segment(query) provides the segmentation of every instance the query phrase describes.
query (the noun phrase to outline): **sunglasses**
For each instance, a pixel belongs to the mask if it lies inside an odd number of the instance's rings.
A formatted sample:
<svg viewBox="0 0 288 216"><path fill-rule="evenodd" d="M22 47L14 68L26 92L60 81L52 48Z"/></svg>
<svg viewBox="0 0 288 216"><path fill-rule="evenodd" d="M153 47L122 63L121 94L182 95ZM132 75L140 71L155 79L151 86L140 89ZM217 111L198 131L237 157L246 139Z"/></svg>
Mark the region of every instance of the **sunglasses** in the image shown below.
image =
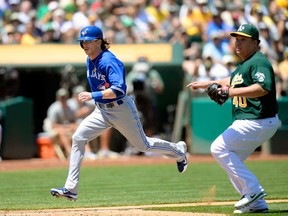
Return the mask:
<svg viewBox="0 0 288 216"><path fill-rule="evenodd" d="M82 40L81 43L90 44L90 43L98 41L100 39L95 39L97 40Z"/></svg>

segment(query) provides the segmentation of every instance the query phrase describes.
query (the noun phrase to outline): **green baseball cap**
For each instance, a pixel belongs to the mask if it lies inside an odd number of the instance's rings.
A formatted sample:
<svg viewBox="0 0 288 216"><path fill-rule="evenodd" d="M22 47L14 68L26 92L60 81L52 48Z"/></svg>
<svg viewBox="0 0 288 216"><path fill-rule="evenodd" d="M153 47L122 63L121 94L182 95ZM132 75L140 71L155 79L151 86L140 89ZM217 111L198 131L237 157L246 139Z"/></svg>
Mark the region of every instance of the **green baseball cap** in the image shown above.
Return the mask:
<svg viewBox="0 0 288 216"><path fill-rule="evenodd" d="M229 34L233 37L236 37L238 35L248 37L259 40L259 33L258 29L253 25L251 24L242 24L238 29L236 32L233 32Z"/></svg>

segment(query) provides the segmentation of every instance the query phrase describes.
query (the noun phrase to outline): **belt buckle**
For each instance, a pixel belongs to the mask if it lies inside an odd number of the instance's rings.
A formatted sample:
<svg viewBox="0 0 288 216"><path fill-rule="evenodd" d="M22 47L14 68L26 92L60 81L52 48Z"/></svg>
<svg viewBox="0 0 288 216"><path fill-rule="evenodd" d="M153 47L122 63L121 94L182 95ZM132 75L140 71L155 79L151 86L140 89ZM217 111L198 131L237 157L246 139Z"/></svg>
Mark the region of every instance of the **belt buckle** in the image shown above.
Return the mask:
<svg viewBox="0 0 288 216"><path fill-rule="evenodd" d="M117 100L119 101L115 101L108 103L104 104L102 103L98 103L100 108L105 109L110 109L118 106L122 104L124 102L121 100Z"/></svg>
<svg viewBox="0 0 288 216"><path fill-rule="evenodd" d="M109 109L115 107L115 106L114 102L110 102L110 103L105 104L105 107Z"/></svg>

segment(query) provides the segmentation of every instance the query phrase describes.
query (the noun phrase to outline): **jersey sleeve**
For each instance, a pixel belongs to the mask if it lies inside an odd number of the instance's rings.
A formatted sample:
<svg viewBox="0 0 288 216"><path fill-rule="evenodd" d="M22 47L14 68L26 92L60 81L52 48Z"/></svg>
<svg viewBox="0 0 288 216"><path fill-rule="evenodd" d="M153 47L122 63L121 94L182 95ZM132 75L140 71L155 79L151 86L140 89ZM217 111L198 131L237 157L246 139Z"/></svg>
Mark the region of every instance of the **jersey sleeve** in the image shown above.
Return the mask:
<svg viewBox="0 0 288 216"><path fill-rule="evenodd" d="M108 75L108 79L110 83L110 87L113 91L114 92L116 91L120 93L116 93L117 96L124 95L125 95L126 91L125 74L125 70L124 66L121 62L117 62L117 61L115 62L111 62L105 67L107 67L106 70Z"/></svg>
<svg viewBox="0 0 288 216"><path fill-rule="evenodd" d="M273 83L272 79L274 79L274 72L271 64L266 63L268 62L262 61L260 61L256 63L255 66L252 71L252 76L253 82L258 84L263 88L271 92Z"/></svg>

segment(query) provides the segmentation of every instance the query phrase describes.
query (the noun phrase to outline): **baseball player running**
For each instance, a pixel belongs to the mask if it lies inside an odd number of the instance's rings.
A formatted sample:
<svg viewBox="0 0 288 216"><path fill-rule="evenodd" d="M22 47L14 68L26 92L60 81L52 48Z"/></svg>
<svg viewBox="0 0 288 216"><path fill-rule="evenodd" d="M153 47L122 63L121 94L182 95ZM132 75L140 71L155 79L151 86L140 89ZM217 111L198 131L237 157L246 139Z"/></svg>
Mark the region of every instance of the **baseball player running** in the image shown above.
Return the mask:
<svg viewBox="0 0 288 216"><path fill-rule="evenodd" d="M259 32L255 26L248 24L244 24L239 27L237 31L230 34L231 36L236 38L235 45L236 54L240 57L242 61L230 77L219 81L193 82L188 85L192 90L201 88L205 89L209 87L214 83L219 84L218 89L219 98L212 97L217 103L221 104L223 100L223 96L227 91L227 97L232 98L232 114L235 121L222 134L215 139L211 146L211 153L215 159L226 172L232 184L238 193L242 196L240 200L235 203L235 209L234 213L253 213L257 212L262 213L268 212L268 205L264 199L266 193L255 175L244 165L244 161L258 147L273 136L278 128L279 122L277 114L278 107L277 105L274 74L272 66L265 56L259 52Z"/></svg>
<svg viewBox="0 0 288 216"><path fill-rule="evenodd" d="M145 152L149 151L159 153L175 159L177 163L178 170L181 174L188 168L188 162L186 156L187 148L185 142L181 141L177 143L173 143L160 139L147 137L144 132L142 127L134 101L130 97L126 95L125 70L123 63L115 57L113 53L109 51L110 44L107 40L103 38L103 33L101 29L95 26L86 26L80 32L80 46L88 56L86 61L87 73L87 78L91 89L91 93L86 91L79 93L78 97L79 101L83 102L91 100L95 100L95 110L81 122L72 137L72 148L70 158L69 171L64 188L51 188L51 195L58 197L64 197L71 200L77 200L80 167L84 154L86 144L97 137L109 128L113 127L125 136L129 142L133 145L140 151Z"/></svg>

